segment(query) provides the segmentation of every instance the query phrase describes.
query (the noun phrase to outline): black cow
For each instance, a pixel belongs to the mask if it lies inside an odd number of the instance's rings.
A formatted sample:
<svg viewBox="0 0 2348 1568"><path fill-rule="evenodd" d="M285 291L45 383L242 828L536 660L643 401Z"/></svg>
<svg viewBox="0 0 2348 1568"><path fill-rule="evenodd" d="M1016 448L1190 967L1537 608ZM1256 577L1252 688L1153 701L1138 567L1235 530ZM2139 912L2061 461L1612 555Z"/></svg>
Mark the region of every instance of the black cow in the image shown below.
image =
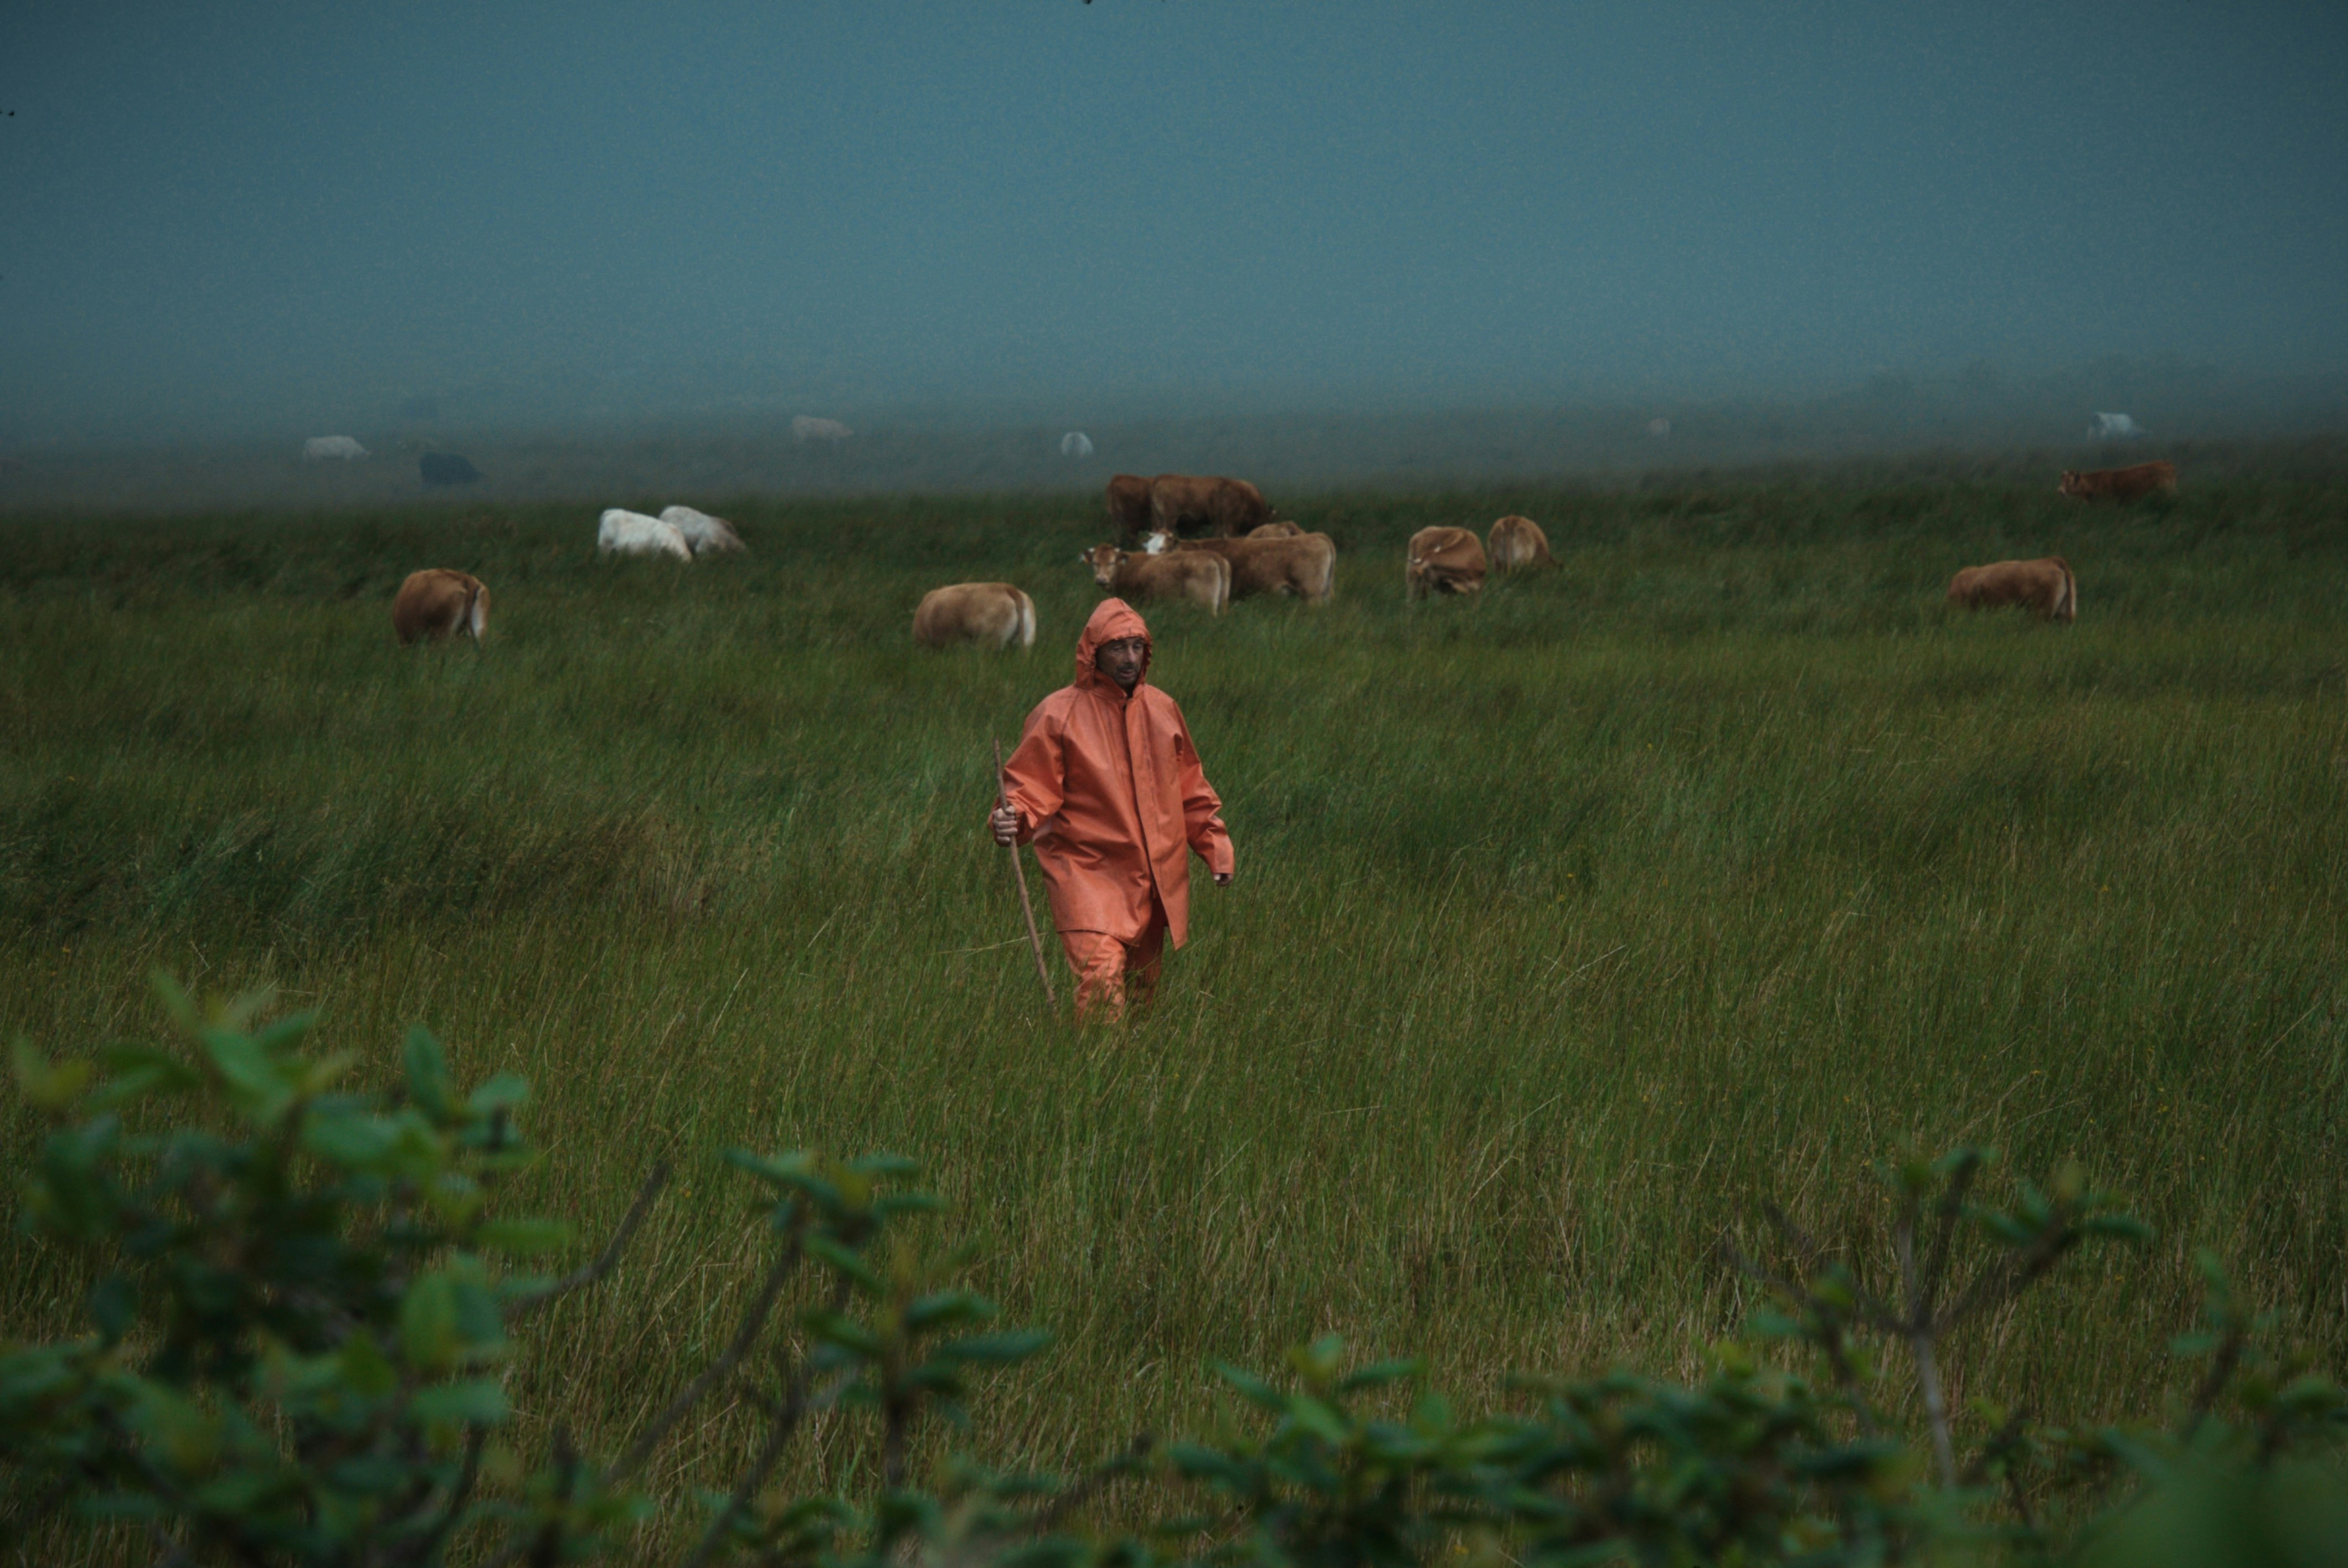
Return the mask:
<svg viewBox="0 0 2348 1568"><path fill-rule="evenodd" d="M419 458L419 470L422 482L427 486L447 486L470 484L482 480L484 477L468 458L458 455L440 453L425 453Z"/></svg>

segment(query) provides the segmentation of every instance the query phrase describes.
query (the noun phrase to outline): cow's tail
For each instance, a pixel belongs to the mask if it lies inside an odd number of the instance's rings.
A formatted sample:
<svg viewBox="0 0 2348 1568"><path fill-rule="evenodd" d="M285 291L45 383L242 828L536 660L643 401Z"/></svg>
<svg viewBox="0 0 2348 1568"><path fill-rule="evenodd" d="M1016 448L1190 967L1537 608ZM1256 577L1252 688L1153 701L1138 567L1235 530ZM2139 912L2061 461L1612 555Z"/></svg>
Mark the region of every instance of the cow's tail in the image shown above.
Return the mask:
<svg viewBox="0 0 2348 1568"><path fill-rule="evenodd" d="M2077 592L2075 574L2062 557L2051 558L2062 573L2063 586L2056 608L2056 619L2065 623L2075 622L2077 607Z"/></svg>
<svg viewBox="0 0 2348 1568"><path fill-rule="evenodd" d="M461 626L478 645L485 630L486 624L485 589L477 579L469 585Z"/></svg>
<svg viewBox="0 0 2348 1568"><path fill-rule="evenodd" d="M1336 553L1333 544L1322 556L1309 597L1313 601L1324 602L1334 596L1334 570Z"/></svg>
<svg viewBox="0 0 2348 1568"><path fill-rule="evenodd" d="M1018 646L1025 649L1033 647L1035 632L1035 608L1031 598L1023 590L1015 590L1017 594L1017 614L1014 636Z"/></svg>

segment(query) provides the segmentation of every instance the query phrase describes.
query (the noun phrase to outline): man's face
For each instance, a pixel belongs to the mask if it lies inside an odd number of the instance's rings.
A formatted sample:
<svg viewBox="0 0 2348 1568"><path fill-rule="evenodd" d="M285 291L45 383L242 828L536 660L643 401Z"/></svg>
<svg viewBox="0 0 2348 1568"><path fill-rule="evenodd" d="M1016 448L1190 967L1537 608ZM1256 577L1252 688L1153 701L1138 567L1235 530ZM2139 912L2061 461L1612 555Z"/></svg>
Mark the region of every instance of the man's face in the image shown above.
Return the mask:
<svg viewBox="0 0 2348 1568"><path fill-rule="evenodd" d="M1145 637L1132 636L1101 643L1096 651L1096 667L1128 694L1138 683L1145 665L1148 643Z"/></svg>

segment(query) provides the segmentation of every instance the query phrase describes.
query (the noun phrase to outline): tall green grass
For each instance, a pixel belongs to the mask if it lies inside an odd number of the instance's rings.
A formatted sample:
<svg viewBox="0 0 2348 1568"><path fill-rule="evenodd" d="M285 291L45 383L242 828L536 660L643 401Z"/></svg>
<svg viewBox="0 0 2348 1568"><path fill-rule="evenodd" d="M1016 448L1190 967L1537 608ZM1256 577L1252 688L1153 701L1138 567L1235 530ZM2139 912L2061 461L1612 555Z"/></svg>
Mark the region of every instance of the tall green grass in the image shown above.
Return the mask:
<svg viewBox="0 0 2348 1568"><path fill-rule="evenodd" d="M524 1411L607 1446L725 1332L750 1243L712 1192L726 1145L911 1152L993 1246L983 1284L1064 1346L1007 1398L1012 1455L1053 1464L1207 1416L1206 1356L1258 1363L1319 1329L1433 1358L1443 1384L1498 1399L1502 1374L1619 1360L1685 1370L1746 1306L1714 1247L1767 1194L1841 1237L1865 1221L1855 1174L1902 1143L1993 1142L2025 1171L2078 1159L2160 1227L2155 1246L1960 1346L1953 1398L1994 1388L2066 1419L2147 1407L2193 1296L2190 1249L2214 1245L2337 1366L2348 1349L2348 999L2340 989L2348 928L2348 484L2313 478L2194 486L2168 510L2075 511L2042 485L1843 473L1544 493L1332 497L1289 507L1340 539L1339 599L1327 608L1248 601L1220 620L1155 607L1156 679L1184 703L1239 847L1237 886L1194 888L1195 930L1153 1015L1128 1030L1081 1030L1043 1014L1004 856L983 839L990 746L1057 683L1095 592L1076 552L1102 535L1091 503L1052 498L727 506L757 553L692 567L595 559L590 511L552 507L0 523L0 1027L58 1048L154 1030L140 977L160 966L218 990L273 982L383 1078L409 1020L442 1030L462 1073L524 1072L551 1162L529 1197L600 1233L656 1157L678 1158L694 1194L652 1224L616 1283L562 1311L514 1381ZM1561 564L1469 602L1404 603L1400 545L1417 526L1540 519ZM1035 595L1042 634L1032 654L923 653L906 635L924 588L1003 577ZM2056 551L2075 567L2084 608L2071 629L1948 611L1940 589L1958 565ZM397 651L386 612L397 579L426 564L478 571L494 599L487 647ZM0 1321L22 1334L67 1322L78 1284L11 1237ZM675 1466L741 1440L724 1420L680 1443ZM21 1162L30 1124L12 1109L3 1146Z"/></svg>

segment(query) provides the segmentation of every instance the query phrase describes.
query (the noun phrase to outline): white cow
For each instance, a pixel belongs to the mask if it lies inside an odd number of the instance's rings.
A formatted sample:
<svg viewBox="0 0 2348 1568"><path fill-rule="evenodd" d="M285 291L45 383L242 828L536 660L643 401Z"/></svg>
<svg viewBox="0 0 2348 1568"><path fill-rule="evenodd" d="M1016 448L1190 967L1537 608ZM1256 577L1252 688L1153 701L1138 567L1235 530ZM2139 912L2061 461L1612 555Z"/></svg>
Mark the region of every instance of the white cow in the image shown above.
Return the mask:
<svg viewBox="0 0 2348 1568"><path fill-rule="evenodd" d="M1090 456L1094 451L1094 445L1084 432L1071 431L1065 435L1059 444L1059 450L1064 456L1079 459Z"/></svg>
<svg viewBox="0 0 2348 1568"><path fill-rule="evenodd" d="M2093 415L2094 422L2086 434L2089 439L2136 439L2147 434L2127 413L2098 413Z"/></svg>
<svg viewBox="0 0 2348 1568"><path fill-rule="evenodd" d="M598 538L599 554L666 555L689 563L694 555L682 532L671 522L620 508L609 508L601 515Z"/></svg>
<svg viewBox="0 0 2348 1568"><path fill-rule="evenodd" d="M307 438L304 444L303 457L305 462L336 459L349 460L368 457L369 452L355 439L349 436L337 435Z"/></svg>
<svg viewBox="0 0 2348 1568"><path fill-rule="evenodd" d="M673 504L663 510L658 520L673 526L681 533L695 555L746 552L746 547L730 522L685 506Z"/></svg>
<svg viewBox="0 0 2348 1568"><path fill-rule="evenodd" d="M791 427L794 438L801 443L821 440L835 446L853 436L854 432L843 423L836 420L798 415L792 419Z"/></svg>

